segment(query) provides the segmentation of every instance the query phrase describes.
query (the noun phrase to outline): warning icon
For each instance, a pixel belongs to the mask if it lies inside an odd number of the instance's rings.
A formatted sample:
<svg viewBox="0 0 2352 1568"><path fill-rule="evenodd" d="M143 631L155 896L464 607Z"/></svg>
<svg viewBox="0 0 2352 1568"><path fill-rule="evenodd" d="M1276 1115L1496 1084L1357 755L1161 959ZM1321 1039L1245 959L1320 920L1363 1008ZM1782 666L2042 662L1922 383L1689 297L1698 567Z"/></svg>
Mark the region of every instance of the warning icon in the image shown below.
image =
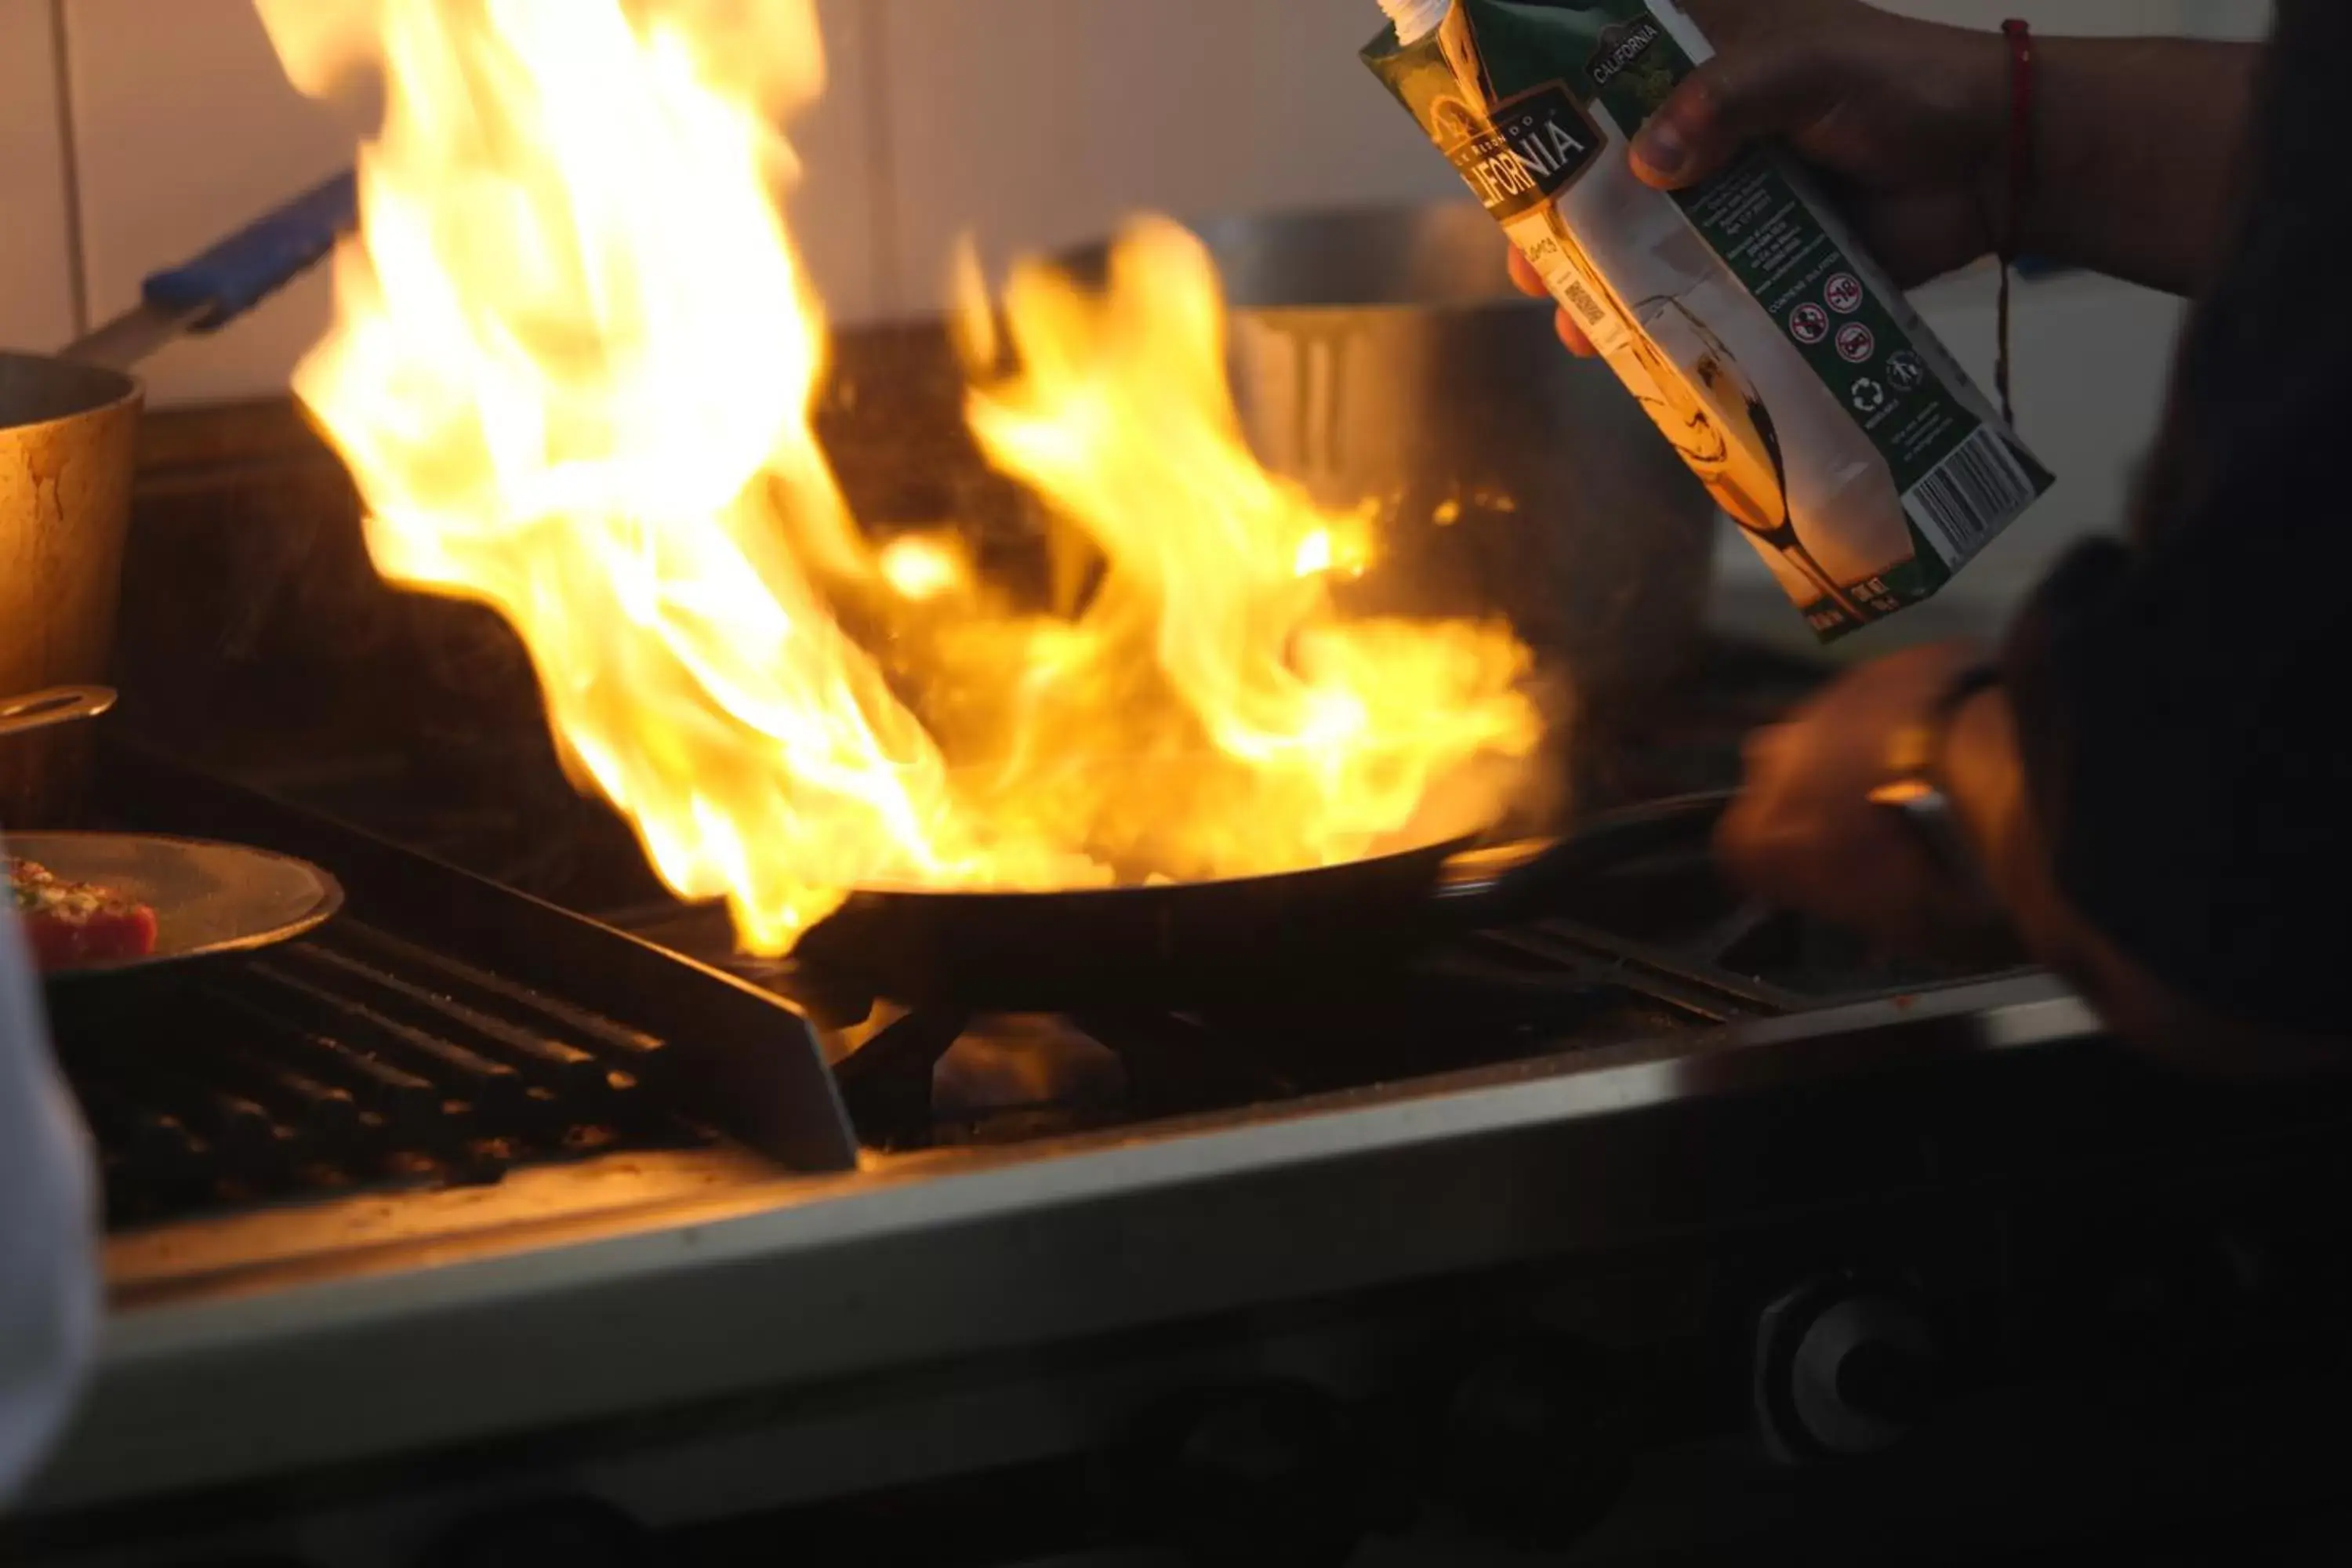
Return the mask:
<svg viewBox="0 0 2352 1568"><path fill-rule="evenodd" d="M1869 327L1857 322L1850 324L1839 331L1836 341L1837 353L1851 363L1861 364L1868 363L1875 354L1875 338Z"/></svg>
<svg viewBox="0 0 2352 1568"><path fill-rule="evenodd" d="M1914 391L1927 381L1927 372L1917 355L1906 349L1891 356L1887 365L1887 377L1898 390Z"/></svg>
<svg viewBox="0 0 2352 1568"><path fill-rule="evenodd" d="M1865 299L1864 289L1859 279L1852 274L1841 272L1832 276L1824 286L1824 297L1831 308L1843 315L1851 315L1861 310Z"/></svg>
<svg viewBox="0 0 2352 1568"><path fill-rule="evenodd" d="M1801 342L1808 345L1818 344L1828 337L1831 328L1831 318L1820 305L1807 302L1800 305L1790 313L1789 324L1791 334Z"/></svg>

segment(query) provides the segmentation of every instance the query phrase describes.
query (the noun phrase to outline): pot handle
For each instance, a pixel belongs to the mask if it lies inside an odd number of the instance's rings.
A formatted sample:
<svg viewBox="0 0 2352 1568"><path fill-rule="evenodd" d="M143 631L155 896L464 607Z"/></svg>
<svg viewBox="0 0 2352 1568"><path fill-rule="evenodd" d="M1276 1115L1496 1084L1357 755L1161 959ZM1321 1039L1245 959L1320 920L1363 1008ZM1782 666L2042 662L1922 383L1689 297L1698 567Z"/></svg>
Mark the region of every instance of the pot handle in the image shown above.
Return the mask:
<svg viewBox="0 0 2352 1568"><path fill-rule="evenodd" d="M75 721L100 716L115 707L117 693L111 689L100 687L66 687L0 700L0 736L13 735Z"/></svg>
<svg viewBox="0 0 2352 1568"><path fill-rule="evenodd" d="M152 275L142 285L143 302L174 317L189 317L188 331L214 331L243 315L328 256L342 235L356 229L359 219L356 174L346 170L184 264Z"/></svg>
<svg viewBox="0 0 2352 1568"><path fill-rule="evenodd" d="M1734 798L1732 792L1716 792L1669 798L1600 816L1580 826L1575 833L1505 868L1490 873L1461 869L1475 863L1467 858L1452 863L1439 894L1440 904L1452 917L1473 928L1487 928L1543 919L1557 914L1566 896L1594 876L1641 857L1685 846L1711 834Z"/></svg>

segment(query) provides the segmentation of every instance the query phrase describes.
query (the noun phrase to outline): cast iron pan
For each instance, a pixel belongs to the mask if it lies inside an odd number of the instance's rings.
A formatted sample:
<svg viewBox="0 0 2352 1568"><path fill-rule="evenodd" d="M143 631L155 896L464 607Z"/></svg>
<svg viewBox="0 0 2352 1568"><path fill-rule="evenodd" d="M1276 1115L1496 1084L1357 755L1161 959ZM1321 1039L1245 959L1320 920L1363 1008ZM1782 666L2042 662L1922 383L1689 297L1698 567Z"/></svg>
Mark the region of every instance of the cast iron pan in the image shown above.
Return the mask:
<svg viewBox="0 0 2352 1568"><path fill-rule="evenodd" d="M1055 1011L1100 1006L1166 1006L1339 982L1374 972L1453 933L1543 917L1594 873L1646 854L1704 841L1729 801L1728 795L1680 797L1596 818L1566 840L1480 850L1463 838L1315 870L1222 881L1046 892L861 890L804 938L795 956L817 973L902 1003L1002 1012Z"/></svg>

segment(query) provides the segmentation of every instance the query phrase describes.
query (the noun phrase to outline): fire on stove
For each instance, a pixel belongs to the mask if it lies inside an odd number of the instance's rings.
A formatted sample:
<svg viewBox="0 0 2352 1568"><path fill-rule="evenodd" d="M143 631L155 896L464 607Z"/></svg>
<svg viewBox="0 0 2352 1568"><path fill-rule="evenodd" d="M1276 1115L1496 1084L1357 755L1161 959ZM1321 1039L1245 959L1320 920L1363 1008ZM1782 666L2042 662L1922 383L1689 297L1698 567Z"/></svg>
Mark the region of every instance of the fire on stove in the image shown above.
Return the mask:
<svg viewBox="0 0 2352 1568"><path fill-rule="evenodd" d="M354 60L383 66L387 113L361 160L362 236L338 257L338 324L297 376L298 390L359 481L374 562L395 583L494 605L530 647L567 768L625 814L672 890L727 902L744 947L782 954L856 889L1034 889L1206 881L1334 866L1488 824L1535 789L1528 763L1545 733L1528 654L1503 622L1360 616L1346 608L1345 584L1379 547L1376 502L1337 510L1262 468L1244 440L1225 364L1224 303L1205 248L1170 223L1140 223L1118 248L1099 292L1048 267L1022 265L995 297L969 268L961 318L970 431L996 469L1035 497L1060 540L1055 603L1025 605L983 574L952 530L876 543L859 530L811 428L828 336L782 205L800 164L774 126L822 92L825 66L811 0L748 6L544 4L457 9L423 0L340 7L264 0L274 40L296 84L320 90Z"/></svg>
<svg viewBox="0 0 2352 1568"><path fill-rule="evenodd" d="M858 893L1135 892L1350 867L1518 801L1567 730L1502 627L1355 616L1349 577L1381 543L1370 514L1316 504L1248 457L1224 377L1217 279L1181 231L1139 229L1098 290L1030 267L959 318L971 437L1054 521L1042 599L1000 585L960 533L866 539L810 429L829 340L778 202L797 167L772 124L823 85L810 4L259 0L299 82L389 59L385 132L363 163L366 237L339 258L339 323L300 387L364 492L367 547L385 580L492 609L520 640L554 743L480 717L288 763L278 793L119 747L96 810L108 825L261 844L329 867L352 895L339 922L289 948L58 996L60 1047L105 1160L113 1324L87 1405L0 1557L70 1568L203 1553L336 1563L568 1560L582 1539L749 1563L847 1526L857 1563L892 1560L876 1521L1006 1564L1109 1541L1211 1562L1337 1563L1374 1533L1585 1550L1590 1561L1708 1561L1724 1544L1885 1562L1888 1542L2084 1538L2146 1505L2340 1491L2340 1462L2282 1436L2340 1384L2342 1098L2186 1093L2105 1051L2090 1011L2046 975L1906 966L1727 890L1709 860L1706 817L1583 860L1542 909L1450 923L1443 885L1394 905L1391 932L1183 994L1032 994L1019 1009L877 984L875 954L812 939ZM1575 721L1575 817L1730 784L1741 734L1803 692L1815 672L1717 647L1655 711Z"/></svg>
<svg viewBox="0 0 2352 1568"><path fill-rule="evenodd" d="M112 769L109 809L124 820L243 837L320 857L354 887L352 915L283 952L58 996L63 1056L105 1149L110 1224L130 1234L184 1217L350 1197L495 1184L514 1172L646 1155L740 1149L822 1169L843 1164L851 1143L892 1155L978 1146L1052 1145L1074 1134L1280 1107L1384 1085L1443 1084L1448 1075L1955 984L1979 977L1968 969L1896 966L1817 923L1743 905L1713 871L1705 810L1594 865L1549 918L1449 936L1399 964L1302 972L1289 985L1214 994L1189 1005L1099 1005L1075 1013L1010 1015L898 1005L813 963L744 955L718 905L608 911L652 949L312 814L150 757L124 754ZM644 969L637 984L583 986L589 953ZM576 853L627 856L628 846L589 835ZM723 1042L748 1028L771 1037L743 1057ZM767 1085L765 1104L732 1093L744 1076ZM845 1121L818 1076L829 1065Z"/></svg>
<svg viewBox="0 0 2352 1568"><path fill-rule="evenodd" d="M1425 1561L1457 1562L1463 1540L1689 1544L1691 1531L1784 1544L1835 1523L1855 1540L2043 1468L2067 1492L1999 1513L1999 1531L2103 1528L2159 1473L2183 1496L2256 1453L2284 1497L2305 1475L2191 1393L2310 1359L2321 1339L2263 1282L2327 1258L2341 1218L2297 1199L2333 1191L2347 1109L2328 1096L2224 1104L2137 1078L2097 1045L2087 1013L2045 980L1893 968L1822 927L1741 904L1712 873L1704 824L1596 865L1557 913L1443 942L1406 964L1193 1006L1006 1016L887 1004L797 961L742 955L721 908L676 904L627 918L644 942L243 787L126 752L105 773L110 819L265 844L332 866L352 894L348 918L299 946L61 999L61 1045L107 1157L110 1280L124 1344L24 1528L0 1530L0 1549L45 1567L126 1561L190 1531L171 1493L272 1500L195 1516L218 1549L376 1563L323 1542L435 1541L537 1561L567 1539L650 1539L692 1561L764 1561L775 1540L971 1541L973 1563L1023 1564L1097 1542L1180 1546L1186 1560L1334 1562L1370 1534L1436 1535ZM1809 1473L1784 1489L1759 1476L1765 1457ZM2113 1168L2084 1168L2084 1125Z"/></svg>

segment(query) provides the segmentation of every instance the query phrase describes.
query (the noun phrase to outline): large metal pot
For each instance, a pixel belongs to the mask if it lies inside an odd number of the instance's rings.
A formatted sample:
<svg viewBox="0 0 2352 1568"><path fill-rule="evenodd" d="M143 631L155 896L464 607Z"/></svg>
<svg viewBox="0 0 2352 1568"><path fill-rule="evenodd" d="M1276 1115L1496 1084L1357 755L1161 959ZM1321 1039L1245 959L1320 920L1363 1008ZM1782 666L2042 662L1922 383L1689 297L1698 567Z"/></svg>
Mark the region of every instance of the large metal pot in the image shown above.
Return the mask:
<svg viewBox="0 0 2352 1568"><path fill-rule="evenodd" d="M141 395L137 382L120 372L65 361L0 353L0 697L102 681L107 675L124 549ZM53 825L70 798L89 742L88 725L68 725L0 740L0 822L16 827Z"/></svg>
<svg viewBox="0 0 2352 1568"><path fill-rule="evenodd" d="M1418 613L1506 613L1539 657L1569 677L1587 714L1626 708L1655 694L1696 651L1708 594L1716 511L1706 494L1605 367L1567 355L1550 331L1551 307L1513 291L1505 274L1506 239L1480 208L1469 204L1214 220L1197 228L1218 261L1234 310L1231 357L1247 431L1262 459L1336 505L1377 496L1383 501L1382 560L1361 586L1367 604Z"/></svg>
<svg viewBox="0 0 2352 1568"><path fill-rule="evenodd" d="M0 353L0 717L21 716L16 700L50 688L89 688L105 679L112 647L129 520L142 389L128 370L185 331L208 332L227 326L326 256L357 220L356 179L349 172L331 179L189 261L146 279L139 305L50 358ZM67 825L74 813L91 743L87 723L25 728L0 724L0 825L18 828Z"/></svg>

